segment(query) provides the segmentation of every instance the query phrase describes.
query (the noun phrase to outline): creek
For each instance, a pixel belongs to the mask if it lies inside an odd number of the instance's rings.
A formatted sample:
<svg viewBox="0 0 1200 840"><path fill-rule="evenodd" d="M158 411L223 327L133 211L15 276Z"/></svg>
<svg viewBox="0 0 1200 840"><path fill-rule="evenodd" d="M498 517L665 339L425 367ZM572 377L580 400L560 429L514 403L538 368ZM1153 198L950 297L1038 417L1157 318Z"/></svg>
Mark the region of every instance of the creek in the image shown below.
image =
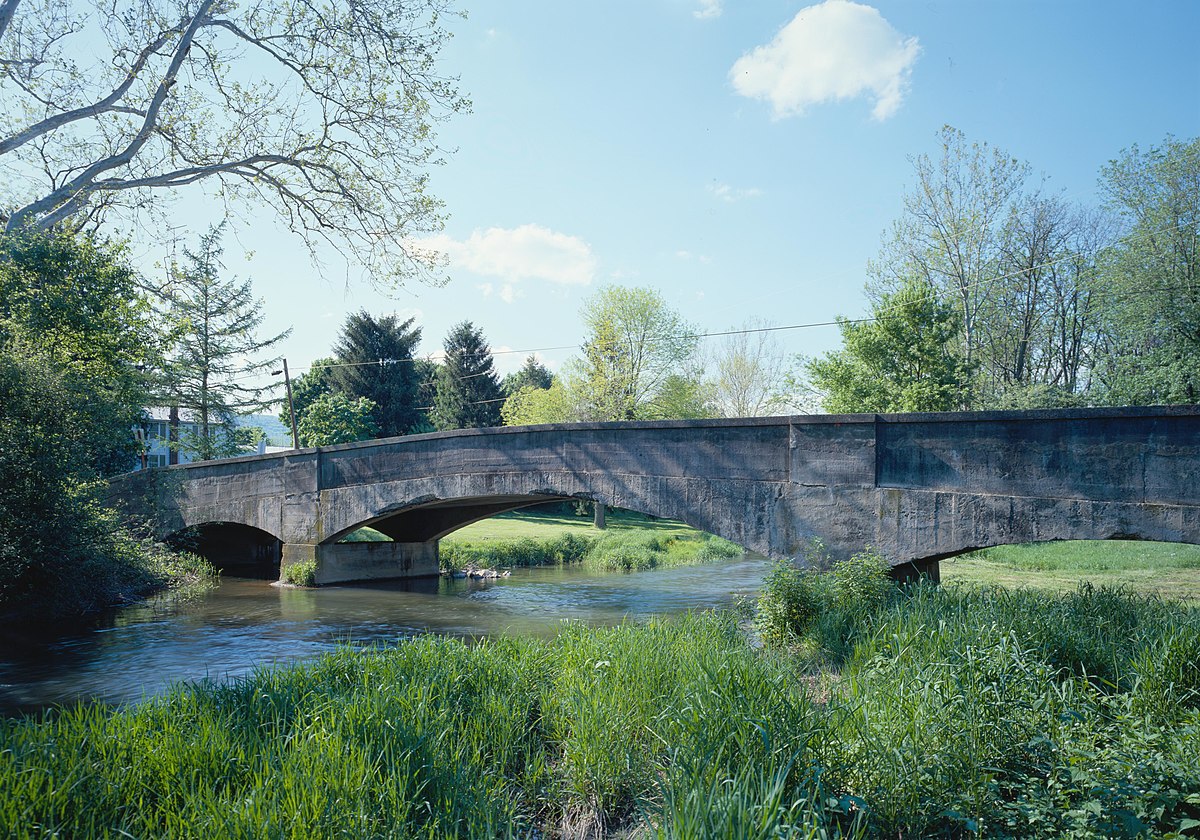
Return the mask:
<svg viewBox="0 0 1200 840"><path fill-rule="evenodd" d="M552 635L567 620L601 625L732 605L736 595L755 595L771 564L760 557L748 555L733 560L635 573L598 573L571 566L515 569L510 577L496 580L429 579L306 589L275 588L266 581L224 576L216 590L180 604L158 598L105 613L86 626L57 631L9 629L0 636L0 715L89 700L119 705L158 695L178 681L237 678L260 667L312 658L339 645L374 646L431 632L471 639L498 634Z"/></svg>

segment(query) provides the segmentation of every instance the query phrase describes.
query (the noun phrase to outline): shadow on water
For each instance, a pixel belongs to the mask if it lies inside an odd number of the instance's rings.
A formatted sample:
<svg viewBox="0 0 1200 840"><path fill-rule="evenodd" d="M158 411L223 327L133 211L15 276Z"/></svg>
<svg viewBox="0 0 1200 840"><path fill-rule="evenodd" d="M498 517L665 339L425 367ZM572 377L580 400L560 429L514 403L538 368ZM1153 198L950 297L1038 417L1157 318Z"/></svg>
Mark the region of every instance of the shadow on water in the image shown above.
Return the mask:
<svg viewBox="0 0 1200 840"><path fill-rule="evenodd" d="M0 714L27 711L89 699L112 703L133 702L162 692L175 681L237 678L259 667L311 658L340 644L367 646L388 643L430 632L470 639L496 634L553 635L565 620L605 624L730 605L735 595L756 593L770 564L762 559L749 556L726 562L630 574L588 572L574 567L515 569L511 577L493 581L436 578L325 587L313 590L279 588L262 581L225 576L215 592L181 604L155 600L109 612L89 625L55 633L6 631L0 638Z"/></svg>

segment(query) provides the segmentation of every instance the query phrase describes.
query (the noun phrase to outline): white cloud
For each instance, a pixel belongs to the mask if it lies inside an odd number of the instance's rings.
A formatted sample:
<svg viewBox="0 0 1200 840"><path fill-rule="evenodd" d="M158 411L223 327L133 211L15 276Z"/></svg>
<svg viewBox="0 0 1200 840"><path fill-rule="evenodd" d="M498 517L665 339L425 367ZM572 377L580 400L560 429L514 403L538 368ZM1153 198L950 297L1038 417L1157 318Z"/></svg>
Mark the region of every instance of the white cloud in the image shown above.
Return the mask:
<svg viewBox="0 0 1200 840"><path fill-rule="evenodd" d="M846 0L830 0L801 10L768 44L755 48L737 60L730 71L730 79L739 94L771 102L776 118L802 114L810 105L865 96L874 98L873 117L881 122L896 113L909 87L911 70L921 50L917 38L905 36L892 27L875 8Z"/></svg>
<svg viewBox="0 0 1200 840"><path fill-rule="evenodd" d="M447 256L452 267L479 275L502 279L506 284L494 290L502 299L511 300L515 295L511 285L524 280L538 280L567 285L585 285L591 283L596 270L596 260L589 245L580 238L563 234L535 224L525 224L513 229L495 228L476 230L465 240L456 240L445 234L421 240L416 244L422 248L435 250Z"/></svg>
<svg viewBox="0 0 1200 840"><path fill-rule="evenodd" d="M721 16L723 9L722 4L722 0L699 0L699 8L693 11L694 17L701 20L712 19Z"/></svg>
<svg viewBox="0 0 1200 840"><path fill-rule="evenodd" d="M709 190L713 195L722 200L731 203L745 199L758 197L762 195L762 190L758 188L735 188L727 184L717 184L709 186Z"/></svg>

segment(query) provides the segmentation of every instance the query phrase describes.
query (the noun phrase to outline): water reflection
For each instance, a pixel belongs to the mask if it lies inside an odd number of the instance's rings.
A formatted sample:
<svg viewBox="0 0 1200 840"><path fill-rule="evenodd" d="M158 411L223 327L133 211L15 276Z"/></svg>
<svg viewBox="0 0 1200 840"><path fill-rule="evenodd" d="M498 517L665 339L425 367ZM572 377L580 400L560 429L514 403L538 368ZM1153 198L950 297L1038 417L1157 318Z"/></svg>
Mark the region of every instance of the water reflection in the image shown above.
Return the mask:
<svg viewBox="0 0 1200 840"><path fill-rule="evenodd" d="M121 704L159 693L174 681L243 676L259 666L310 658L341 643L373 646L430 631L467 638L504 633L550 636L566 619L602 624L729 605L736 595L756 592L768 565L760 558L748 557L727 562L634 574L594 574L573 568L516 569L510 578L493 581L432 579L299 590L275 588L260 580L226 578L212 595L179 606L152 602L114 612L95 625L51 639L14 633L0 638L0 711L27 710L89 698Z"/></svg>

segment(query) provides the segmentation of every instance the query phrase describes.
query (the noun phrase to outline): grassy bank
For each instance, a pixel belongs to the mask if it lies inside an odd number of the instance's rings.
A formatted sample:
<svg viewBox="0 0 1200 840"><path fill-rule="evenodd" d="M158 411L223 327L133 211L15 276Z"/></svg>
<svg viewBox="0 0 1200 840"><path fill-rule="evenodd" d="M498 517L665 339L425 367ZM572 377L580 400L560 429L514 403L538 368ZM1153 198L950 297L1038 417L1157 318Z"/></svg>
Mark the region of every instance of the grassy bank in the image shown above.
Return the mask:
<svg viewBox="0 0 1200 840"><path fill-rule="evenodd" d="M678 522L654 519L628 511L615 511L608 518L608 528L602 532L593 528L590 519L557 512L515 512L498 516L467 526L442 540L439 548L442 568L452 571L474 568L505 568L578 563L598 571L637 571L690 564L738 556L743 550L731 542L698 531Z"/></svg>
<svg viewBox="0 0 1200 840"><path fill-rule="evenodd" d="M1012 587L1032 587L1061 592L1073 591L1081 582L1097 586L1124 586L1141 593L1165 598L1200 600L1200 547L1180 544L1128 541L1064 541L1048 543L993 547L941 562L942 581Z"/></svg>
<svg viewBox="0 0 1200 840"><path fill-rule="evenodd" d="M265 671L248 680L179 688L161 700L119 711L85 707L0 725L0 836L309 837L739 837L935 836L1104 837L1167 836L1200 824L1200 614L1191 608L1088 587L1066 596L996 590L874 590L853 573L827 591L840 624L802 623L788 644L756 648L730 613L603 629L569 626L555 640L493 639L473 646L431 636L363 654L347 650L298 667Z"/></svg>

